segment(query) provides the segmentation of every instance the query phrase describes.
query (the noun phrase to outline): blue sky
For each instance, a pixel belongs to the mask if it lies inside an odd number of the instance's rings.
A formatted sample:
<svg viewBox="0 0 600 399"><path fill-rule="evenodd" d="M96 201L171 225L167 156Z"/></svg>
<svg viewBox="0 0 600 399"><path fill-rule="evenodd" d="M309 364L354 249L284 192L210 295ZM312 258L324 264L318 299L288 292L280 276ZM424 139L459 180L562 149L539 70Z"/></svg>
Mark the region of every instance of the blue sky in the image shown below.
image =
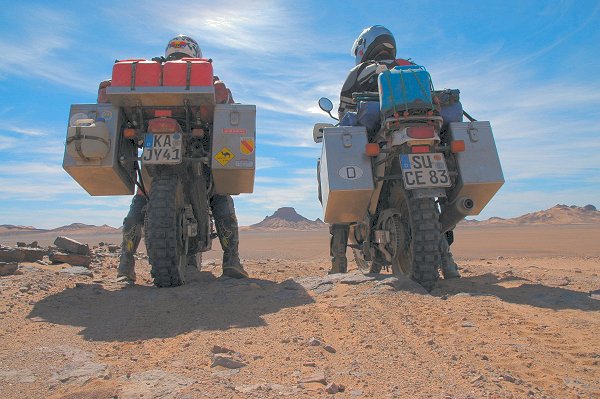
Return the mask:
<svg viewBox="0 0 600 399"><path fill-rule="evenodd" d="M360 1L106 1L98 2L72 1L38 1L3 2L0 22L0 223L54 227L74 222L120 226L131 198L127 197L90 197L61 168L69 105L95 101L98 82L109 76L115 59L161 56L168 39L181 32L196 37L206 57L214 58L215 73L227 83L238 102L257 105L257 174L254 194L234 197L241 225L255 223L281 206L292 206L311 219L322 216L316 193L315 166L320 147L312 142L312 124L330 119L317 108L318 97L327 96L337 105L340 88L355 59L348 54L355 37L368 25L383 24L395 34L399 54L429 68L436 88L460 88L464 108L479 120L491 120L507 183L478 218L494 216L510 217L560 204L600 204L600 2L596 1Z"/></svg>

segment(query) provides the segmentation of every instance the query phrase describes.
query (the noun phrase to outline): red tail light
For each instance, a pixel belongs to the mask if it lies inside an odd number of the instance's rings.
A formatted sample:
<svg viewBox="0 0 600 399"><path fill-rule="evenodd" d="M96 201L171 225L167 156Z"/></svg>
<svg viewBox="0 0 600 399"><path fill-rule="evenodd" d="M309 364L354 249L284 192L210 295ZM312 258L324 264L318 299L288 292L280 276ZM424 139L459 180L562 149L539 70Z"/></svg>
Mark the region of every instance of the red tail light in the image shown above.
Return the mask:
<svg viewBox="0 0 600 399"><path fill-rule="evenodd" d="M171 117L172 115L172 111L170 110L155 110L154 112L154 116L158 118L159 117Z"/></svg>
<svg viewBox="0 0 600 399"><path fill-rule="evenodd" d="M423 146L413 146L411 147L412 153L426 153L430 152L430 147L425 145Z"/></svg>
<svg viewBox="0 0 600 399"><path fill-rule="evenodd" d="M412 138L419 139L435 138L434 137L435 133L434 128L433 126L413 126L415 127L411 127L407 128L407 135Z"/></svg>
<svg viewBox="0 0 600 399"><path fill-rule="evenodd" d="M181 132L181 127L175 119L169 118L156 118L158 119L153 119L149 121L148 128L148 132L153 133L170 133Z"/></svg>

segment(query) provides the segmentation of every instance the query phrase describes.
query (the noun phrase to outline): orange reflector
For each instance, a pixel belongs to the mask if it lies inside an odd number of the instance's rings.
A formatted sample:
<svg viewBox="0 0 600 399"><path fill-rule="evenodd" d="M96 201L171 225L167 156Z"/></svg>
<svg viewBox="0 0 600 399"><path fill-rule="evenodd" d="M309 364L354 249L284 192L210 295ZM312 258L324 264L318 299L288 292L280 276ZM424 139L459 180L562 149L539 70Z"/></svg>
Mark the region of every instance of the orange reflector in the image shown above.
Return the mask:
<svg viewBox="0 0 600 399"><path fill-rule="evenodd" d="M126 138L131 139L135 138L137 135L137 133L135 129L131 128L125 128L123 132L123 136Z"/></svg>
<svg viewBox="0 0 600 399"><path fill-rule="evenodd" d="M367 143L365 146L365 151L367 156L372 157L378 156L380 153L380 148L378 144L376 143Z"/></svg>
<svg viewBox="0 0 600 399"><path fill-rule="evenodd" d="M155 110L154 115L156 117L171 117L172 115L172 111L170 110Z"/></svg>
<svg viewBox="0 0 600 399"><path fill-rule="evenodd" d="M192 130L192 136L199 137L203 137L205 133L204 130L204 129L199 128L195 128L193 129Z"/></svg>
<svg viewBox="0 0 600 399"><path fill-rule="evenodd" d="M455 140L450 143L450 148L452 153L457 153L466 151L465 150L465 144L464 140Z"/></svg>
<svg viewBox="0 0 600 399"><path fill-rule="evenodd" d="M430 147L428 146L412 146L411 149L412 149L412 153L426 153L430 151Z"/></svg>

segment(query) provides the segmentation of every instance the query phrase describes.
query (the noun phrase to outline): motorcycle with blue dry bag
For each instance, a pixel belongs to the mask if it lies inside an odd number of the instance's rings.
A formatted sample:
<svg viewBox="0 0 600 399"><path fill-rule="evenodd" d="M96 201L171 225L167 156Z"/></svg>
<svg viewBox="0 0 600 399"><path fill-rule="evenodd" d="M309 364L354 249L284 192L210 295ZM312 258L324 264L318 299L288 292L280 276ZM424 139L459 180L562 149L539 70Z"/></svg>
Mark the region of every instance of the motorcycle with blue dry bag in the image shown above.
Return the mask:
<svg viewBox="0 0 600 399"><path fill-rule="evenodd" d="M443 253L448 250L453 228L466 216L479 214L505 182L490 123L485 121L476 121L463 111L458 90L435 91L429 74L422 66L397 66L378 75L378 92L353 93L357 112L347 112L338 124L318 123L313 127L314 141L323 145L317 173L324 221L331 224L346 224L350 226L349 245L353 250L358 269L366 273L377 273L390 267L395 275L407 275L429 290L434 287L439 275ZM330 115L334 105L328 98L320 98L319 107ZM463 122L463 114L469 119Z"/></svg>

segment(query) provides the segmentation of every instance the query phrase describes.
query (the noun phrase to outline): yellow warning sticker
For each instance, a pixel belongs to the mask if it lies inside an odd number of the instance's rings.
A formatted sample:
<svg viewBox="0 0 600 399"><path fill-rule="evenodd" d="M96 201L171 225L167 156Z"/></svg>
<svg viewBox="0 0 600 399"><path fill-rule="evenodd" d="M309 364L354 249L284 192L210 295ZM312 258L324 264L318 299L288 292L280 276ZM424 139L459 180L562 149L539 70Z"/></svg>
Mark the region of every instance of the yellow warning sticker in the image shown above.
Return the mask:
<svg viewBox="0 0 600 399"><path fill-rule="evenodd" d="M223 166L227 165L234 157L234 154L226 147L224 147L213 157Z"/></svg>

